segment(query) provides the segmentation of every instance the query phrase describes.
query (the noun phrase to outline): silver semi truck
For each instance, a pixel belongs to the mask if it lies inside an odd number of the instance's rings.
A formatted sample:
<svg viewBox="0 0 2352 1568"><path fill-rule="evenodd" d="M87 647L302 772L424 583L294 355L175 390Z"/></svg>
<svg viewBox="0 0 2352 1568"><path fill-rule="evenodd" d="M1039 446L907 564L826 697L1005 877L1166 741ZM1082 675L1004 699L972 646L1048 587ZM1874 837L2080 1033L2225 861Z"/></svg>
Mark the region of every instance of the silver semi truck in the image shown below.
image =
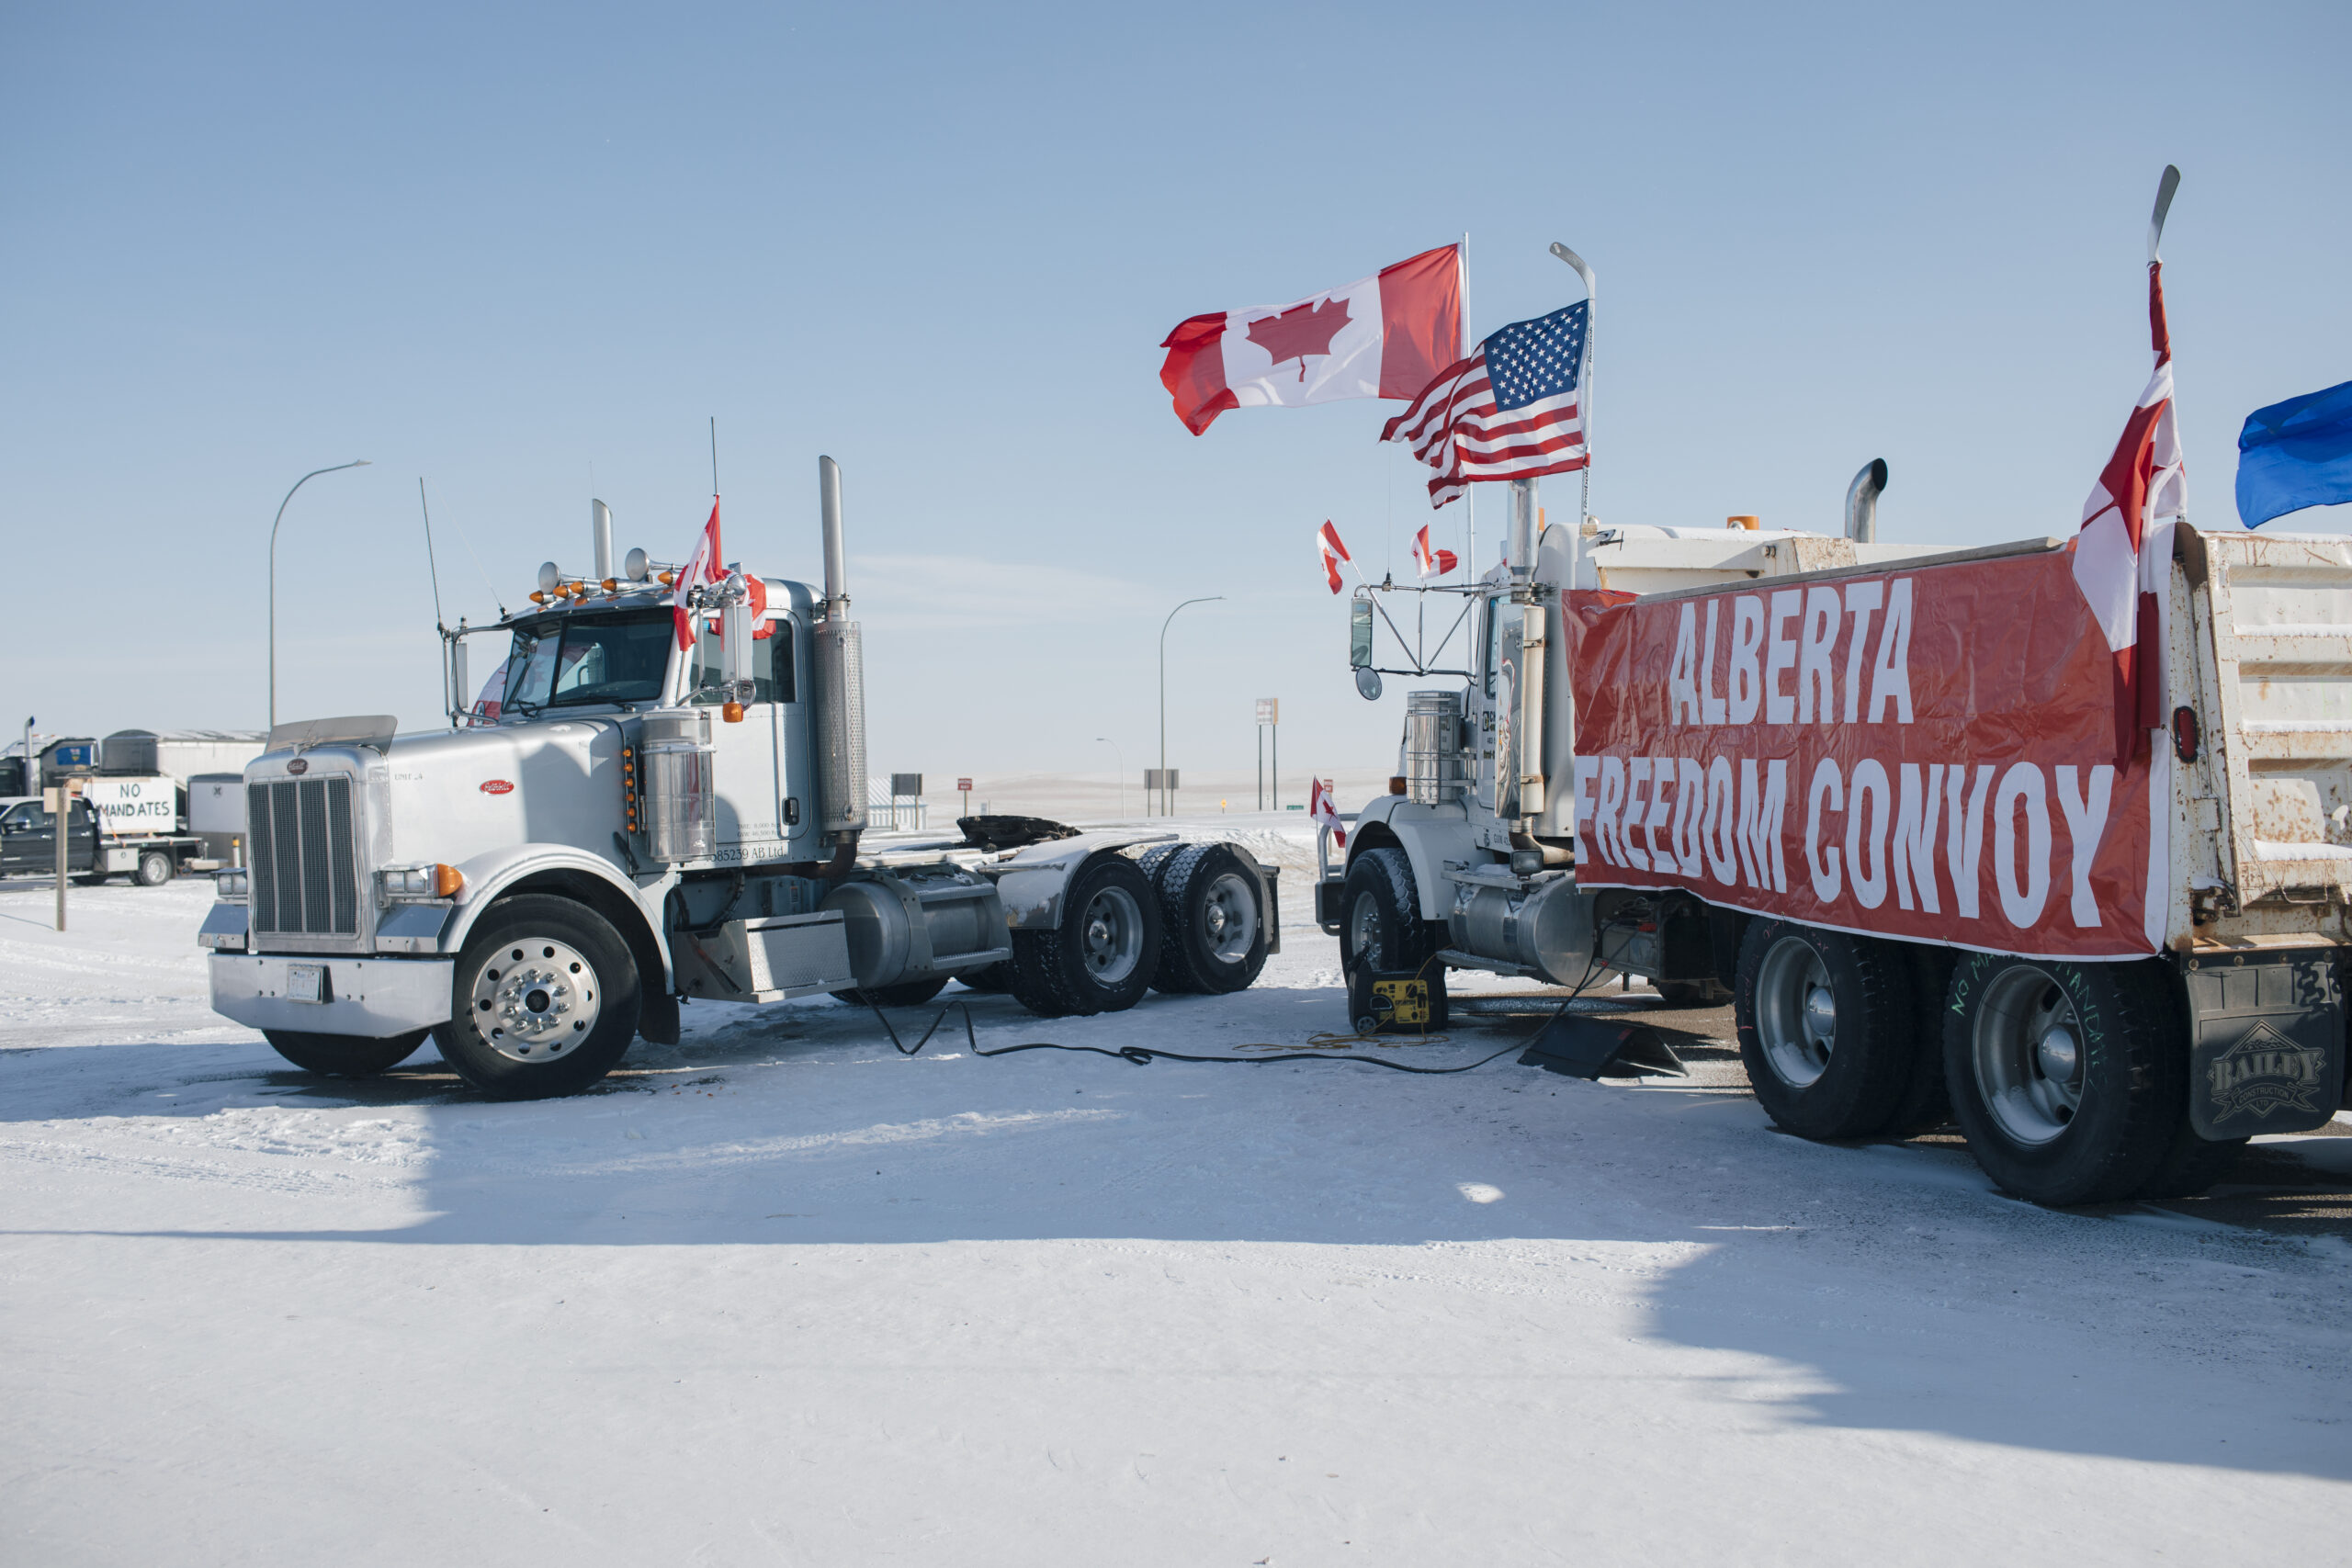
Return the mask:
<svg viewBox="0 0 2352 1568"><path fill-rule="evenodd" d="M1220 843L1184 843L1148 829L1083 832L1028 818L966 818L960 841L925 842L869 833L860 628L849 616L837 466L820 459L824 590L730 569L720 584L690 588L637 549L614 571L608 511L594 505L594 571L574 575L544 566L533 608L498 625L511 638L495 719L468 709L462 660L452 660L452 730L401 735L389 716L281 725L246 772L247 866L219 874L220 897L202 927L215 1009L262 1032L287 1059L319 1073L364 1076L399 1063L432 1036L456 1072L485 1092L514 1099L575 1092L607 1074L636 1037L675 1043L684 999L763 1004L824 992L899 1006L928 1000L950 980L1011 994L1040 1015L1089 1014L1130 1008L1148 990L1222 994L1250 986L1279 942L1276 870Z"/></svg>
<svg viewBox="0 0 2352 1568"><path fill-rule="evenodd" d="M1724 728L1717 650L1777 616L1760 684L1781 699L1817 672L1823 693L1856 690L1857 666L1826 662L1831 641L1782 647L1798 605L1858 606L1893 599L2004 563L2069 563L2071 540L2047 537L1955 552L1875 539L1875 502L1886 471L1873 463L1849 489L1846 533L1540 525L1532 482L1514 483L1507 558L1460 594L1470 652L1447 671L1462 682L1413 691L1392 791L1367 803L1317 886L1317 914L1350 972L1433 978L1461 967L1575 988L1643 976L1672 1004L1732 1001L1742 1055L1760 1104L1786 1131L1823 1140L1903 1136L1955 1120L1982 1166L2012 1193L2050 1204L2187 1194L2219 1179L2252 1134L2309 1131L2346 1104L2345 970L2352 942L2352 538L2174 528L2160 648L2168 724L2148 777L2143 957L2092 963L2036 951L2025 925L1994 926L2011 902L2074 931L2112 917L2088 879L2092 853L2052 859L2083 822L2123 816L2117 768L2061 766L2051 792L2022 756L2037 728L2070 729L2086 764L2113 756L2105 707L2035 710L2030 610L1991 602L1925 659L1975 646L2024 649L2007 689L1971 692L1964 708L1998 716L1984 755L1875 773L1706 759L1716 746L1801 757L1811 723ZM1577 688L1571 600L1706 628L1694 666L1658 664L1638 696ZM1374 629L1395 590L1366 587L1354 601L1351 656L1367 694L1377 695ZM1601 699L1650 716L1616 757L1578 728ZM1951 785L1942 833L1908 816L1939 771ZM1820 617L1825 635L1861 618L1844 610ZM1416 650L1397 673L1439 674Z"/></svg>

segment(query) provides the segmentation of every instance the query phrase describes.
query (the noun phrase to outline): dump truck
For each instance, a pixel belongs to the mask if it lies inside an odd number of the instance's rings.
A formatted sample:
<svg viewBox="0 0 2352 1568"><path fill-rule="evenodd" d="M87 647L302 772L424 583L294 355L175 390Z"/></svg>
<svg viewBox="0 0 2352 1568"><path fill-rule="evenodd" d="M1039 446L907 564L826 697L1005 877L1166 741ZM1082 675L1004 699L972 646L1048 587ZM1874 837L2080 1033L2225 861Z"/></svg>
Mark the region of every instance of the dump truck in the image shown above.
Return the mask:
<svg viewBox="0 0 2352 1568"><path fill-rule="evenodd" d="M773 1003L825 992L885 1007L925 1002L953 979L981 991L1004 991L1039 1015L1096 1014L1133 1007L1148 990L1218 994L1249 987L1279 943L1278 871L1228 847L1142 829L1087 831L1020 817L966 818L952 842L869 833L861 627L850 615L838 467L820 459L823 589L728 567L722 581L695 584L637 548L615 570L608 508L592 505L592 571L544 565L531 607L487 628L508 638L495 717L469 702L462 656L445 661L449 729L401 735L390 716L280 725L244 774L247 864L218 874L219 897L202 926L213 1004L302 1068L346 1077L383 1071L434 1038L450 1066L481 1091L516 1099L577 1092L610 1072L636 1037L674 1044L684 1002Z"/></svg>
<svg viewBox="0 0 2352 1568"><path fill-rule="evenodd" d="M1424 657L1383 602L1408 590L1365 586L1351 604L1351 658L1368 694L1379 688L1374 629L1390 627L1388 672L1462 680L1412 691L1391 791L1364 806L1336 860L1324 832L1317 921L1339 939L1363 1026L1380 1024L1360 976L1419 977L1442 1003L1449 967L1517 976L1568 990L1642 976L1671 1004L1730 1003L1748 1077L1764 1110L1787 1132L1826 1141L1904 1136L1955 1121L1981 1166L2007 1191L2052 1205L2190 1193L2220 1178L2252 1134L2312 1130L2346 1104L2345 965L2352 918L2352 538L2174 527L2150 535L2161 580L2143 612L2141 712L2119 716L2117 664L2075 580L2071 536L1950 550L1875 538L1883 462L1856 476L1844 533L1542 525L1532 481L1514 483L1504 561L1456 595L1468 658Z"/></svg>

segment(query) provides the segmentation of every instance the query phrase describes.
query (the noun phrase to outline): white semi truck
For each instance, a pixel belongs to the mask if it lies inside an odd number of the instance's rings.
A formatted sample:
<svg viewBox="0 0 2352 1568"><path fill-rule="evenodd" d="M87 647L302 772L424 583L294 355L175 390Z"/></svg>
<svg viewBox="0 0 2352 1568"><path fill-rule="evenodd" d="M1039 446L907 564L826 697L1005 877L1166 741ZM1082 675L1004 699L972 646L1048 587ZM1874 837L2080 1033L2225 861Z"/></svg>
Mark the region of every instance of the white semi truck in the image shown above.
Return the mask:
<svg viewBox="0 0 2352 1568"><path fill-rule="evenodd" d="M615 572L607 509L594 505L594 570L579 576L544 566L534 608L499 624L512 638L497 718L443 732L399 735L388 716L281 725L246 773L247 866L219 874L220 897L202 927L214 1005L308 1070L353 1077L385 1070L433 1038L457 1073L485 1092L517 1099L575 1092L605 1076L637 1037L675 1043L682 999L765 1003L825 992L899 1006L929 999L951 979L1012 996L1040 1015L1091 1014L1132 1007L1148 990L1222 994L1250 986L1278 942L1277 871L1221 843L1186 843L1152 830L1080 831L1021 818L965 818L962 842L861 841L868 828L860 627L849 618L837 466L820 459L825 591L731 569L722 585L684 590L639 549ZM463 660L452 660L451 718L468 714ZM684 649L673 628L682 592L691 629Z"/></svg>
<svg viewBox="0 0 2352 1568"><path fill-rule="evenodd" d="M1317 913L1351 974L1435 981L1450 967L1520 976L1564 988L1639 975L1680 1005L1731 999L1747 1072L1764 1109L1788 1132L1829 1140L1907 1135L1955 1119L1982 1166L2009 1191L2051 1204L2187 1194L2219 1178L2251 1134L2309 1131L2346 1104L2344 972L2352 927L2352 538L2174 528L2158 644L2140 649L2165 693L2159 737L2120 765L2106 649L2062 627L2085 615L2064 538L1952 552L1876 541L1877 463L1849 490L1844 536L1734 528L1541 527L1532 483L1513 485L1506 559L1464 591L1471 651L1456 685L1412 692L1392 791L1367 804L1317 885ZM1374 633L1400 591L1366 587L1354 601L1351 660L1368 695L1379 692ZM1440 673L1415 648L1397 673ZM1633 656L1593 658L1604 634Z"/></svg>

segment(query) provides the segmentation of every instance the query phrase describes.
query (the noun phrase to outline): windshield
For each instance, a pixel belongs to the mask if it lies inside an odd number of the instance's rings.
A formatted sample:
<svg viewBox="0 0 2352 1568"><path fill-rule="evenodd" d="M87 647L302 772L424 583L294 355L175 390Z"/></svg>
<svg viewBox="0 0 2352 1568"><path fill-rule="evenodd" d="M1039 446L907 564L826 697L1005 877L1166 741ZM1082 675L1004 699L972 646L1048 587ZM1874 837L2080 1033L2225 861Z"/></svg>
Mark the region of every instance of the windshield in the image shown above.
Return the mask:
<svg viewBox="0 0 2352 1568"><path fill-rule="evenodd" d="M595 616L552 616L517 627L505 671L502 713L510 710L527 717L548 707L657 702L662 697L673 635L672 612L662 609Z"/></svg>

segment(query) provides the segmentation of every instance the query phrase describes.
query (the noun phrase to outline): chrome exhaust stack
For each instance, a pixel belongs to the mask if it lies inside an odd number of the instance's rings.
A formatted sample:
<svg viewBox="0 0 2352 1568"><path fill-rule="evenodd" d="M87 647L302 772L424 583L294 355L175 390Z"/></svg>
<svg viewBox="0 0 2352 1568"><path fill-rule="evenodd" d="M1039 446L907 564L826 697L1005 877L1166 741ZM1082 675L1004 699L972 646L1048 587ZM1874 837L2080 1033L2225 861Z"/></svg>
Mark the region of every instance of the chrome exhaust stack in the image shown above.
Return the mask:
<svg viewBox="0 0 2352 1568"><path fill-rule="evenodd" d="M829 457L820 457L820 508L825 587L824 617L812 627L817 679L819 769L821 796L816 821L823 833L836 837L854 836L868 824L865 794L866 765L860 627L849 620L839 466Z"/></svg>
<svg viewBox="0 0 2352 1568"><path fill-rule="evenodd" d="M838 464L828 456L820 456L820 508L824 575L825 619L846 615L848 602L842 514L841 477Z"/></svg>
<svg viewBox="0 0 2352 1568"><path fill-rule="evenodd" d="M592 500L592 536L594 569L593 579L600 586L613 577L613 532L610 508L600 500Z"/></svg>
<svg viewBox="0 0 2352 1568"><path fill-rule="evenodd" d="M1889 476L1888 467L1883 458L1874 458L1857 474L1849 486L1845 503L1845 535L1850 540L1860 543L1875 543L1878 498L1886 487Z"/></svg>

